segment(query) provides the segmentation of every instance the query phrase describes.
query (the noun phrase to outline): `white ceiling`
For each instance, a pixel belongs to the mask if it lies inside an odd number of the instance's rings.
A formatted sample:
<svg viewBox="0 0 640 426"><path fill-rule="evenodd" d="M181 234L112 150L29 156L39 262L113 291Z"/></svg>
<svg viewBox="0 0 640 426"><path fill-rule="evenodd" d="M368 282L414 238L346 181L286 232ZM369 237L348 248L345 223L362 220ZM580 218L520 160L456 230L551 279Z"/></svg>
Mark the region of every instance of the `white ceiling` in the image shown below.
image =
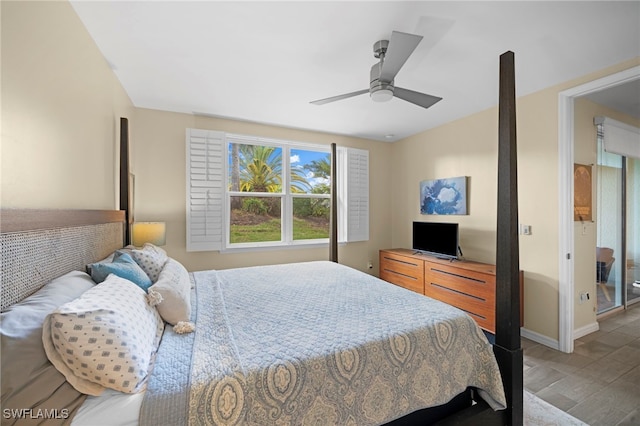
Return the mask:
<svg viewBox="0 0 640 426"><path fill-rule="evenodd" d="M606 106L614 110L624 113L637 119L640 119L640 78L603 90L585 95L585 97L596 103Z"/></svg>
<svg viewBox="0 0 640 426"><path fill-rule="evenodd" d="M373 1L313 2L301 1L269 2L174 1L108 2L74 1L70 2L137 107L209 115L380 140L394 141L490 107L497 105L499 55L508 50L515 52L517 96L522 96L640 56L640 1L470 2L449 1L389 2ZM425 36L396 78L397 86L445 98L427 110L396 98L386 103L374 103L367 94L321 106L311 105L310 101L368 88L370 67L377 61L373 56L373 42L389 38L393 30Z"/></svg>

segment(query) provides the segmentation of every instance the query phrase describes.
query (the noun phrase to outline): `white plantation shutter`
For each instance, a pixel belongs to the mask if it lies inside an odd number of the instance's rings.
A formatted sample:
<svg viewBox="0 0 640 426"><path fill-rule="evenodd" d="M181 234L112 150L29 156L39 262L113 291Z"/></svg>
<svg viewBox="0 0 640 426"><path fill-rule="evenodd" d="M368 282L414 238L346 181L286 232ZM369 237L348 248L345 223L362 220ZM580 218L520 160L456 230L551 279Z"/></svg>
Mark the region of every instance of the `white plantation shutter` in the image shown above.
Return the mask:
<svg viewBox="0 0 640 426"><path fill-rule="evenodd" d="M226 211L228 195L226 191L227 161L226 143L239 136L216 131L193 129L186 129L186 167L187 251L220 251L225 249L228 216ZM338 218L339 242L365 241L369 239L369 151L343 147L339 147L337 152Z"/></svg>
<svg viewBox="0 0 640 426"><path fill-rule="evenodd" d="M224 211L224 140L225 134L221 132L193 129L187 129L187 223L187 251L200 251L219 250L223 249Z"/></svg>
<svg viewBox="0 0 640 426"><path fill-rule="evenodd" d="M369 238L369 163L368 150L347 149L347 161L348 165L347 176L347 213L348 217L347 228L347 242L362 241L367 241Z"/></svg>
<svg viewBox="0 0 640 426"><path fill-rule="evenodd" d="M369 151L351 148L339 147L337 152L338 168L338 194L339 216L338 220L339 242L367 241L369 237Z"/></svg>

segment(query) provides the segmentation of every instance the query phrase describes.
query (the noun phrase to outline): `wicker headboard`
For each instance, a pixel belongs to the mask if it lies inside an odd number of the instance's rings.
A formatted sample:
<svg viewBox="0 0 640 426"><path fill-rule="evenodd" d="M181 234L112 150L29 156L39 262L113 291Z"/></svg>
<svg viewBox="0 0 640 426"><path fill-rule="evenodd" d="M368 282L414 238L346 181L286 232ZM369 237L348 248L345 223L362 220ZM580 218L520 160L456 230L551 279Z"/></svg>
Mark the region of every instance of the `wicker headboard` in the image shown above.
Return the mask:
<svg viewBox="0 0 640 426"><path fill-rule="evenodd" d="M73 270L84 271L87 264L103 259L115 250L124 246L125 216L124 211L86 210L39 210L3 209L0 214L1 295L0 304L2 310L32 294L53 279Z"/></svg>

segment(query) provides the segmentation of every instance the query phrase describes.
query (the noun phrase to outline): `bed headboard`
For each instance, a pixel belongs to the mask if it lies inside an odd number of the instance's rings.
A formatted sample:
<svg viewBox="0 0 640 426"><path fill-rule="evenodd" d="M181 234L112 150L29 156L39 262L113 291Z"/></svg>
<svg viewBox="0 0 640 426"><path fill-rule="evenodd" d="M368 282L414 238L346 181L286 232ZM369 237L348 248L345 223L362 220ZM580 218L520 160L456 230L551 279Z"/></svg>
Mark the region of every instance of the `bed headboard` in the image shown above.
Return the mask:
<svg viewBox="0 0 640 426"><path fill-rule="evenodd" d="M1 297L0 302L2 310L32 294L53 279L73 270L84 271L87 264L100 260L124 245L125 215L123 211L101 210L45 210L3 209L0 214Z"/></svg>

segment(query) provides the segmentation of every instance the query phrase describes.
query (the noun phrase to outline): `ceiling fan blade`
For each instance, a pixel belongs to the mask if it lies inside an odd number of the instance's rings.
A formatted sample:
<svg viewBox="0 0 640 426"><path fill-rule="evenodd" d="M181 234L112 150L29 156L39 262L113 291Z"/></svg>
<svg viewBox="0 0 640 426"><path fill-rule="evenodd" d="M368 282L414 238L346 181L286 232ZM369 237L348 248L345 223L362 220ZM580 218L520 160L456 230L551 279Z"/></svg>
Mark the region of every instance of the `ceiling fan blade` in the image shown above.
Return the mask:
<svg viewBox="0 0 640 426"><path fill-rule="evenodd" d="M311 103L317 105L321 105L332 102L340 100L345 99L359 95L370 92L369 91L369 89L364 89L358 91L340 95L314 101L310 102Z"/></svg>
<svg viewBox="0 0 640 426"><path fill-rule="evenodd" d="M424 108L428 108L430 107L442 99L442 98L406 89L401 88L396 86L394 89L394 96Z"/></svg>
<svg viewBox="0 0 640 426"><path fill-rule="evenodd" d="M380 75L380 81L389 82L393 81L396 75L413 52L422 39L423 36L394 31L393 30L385 55Z"/></svg>

